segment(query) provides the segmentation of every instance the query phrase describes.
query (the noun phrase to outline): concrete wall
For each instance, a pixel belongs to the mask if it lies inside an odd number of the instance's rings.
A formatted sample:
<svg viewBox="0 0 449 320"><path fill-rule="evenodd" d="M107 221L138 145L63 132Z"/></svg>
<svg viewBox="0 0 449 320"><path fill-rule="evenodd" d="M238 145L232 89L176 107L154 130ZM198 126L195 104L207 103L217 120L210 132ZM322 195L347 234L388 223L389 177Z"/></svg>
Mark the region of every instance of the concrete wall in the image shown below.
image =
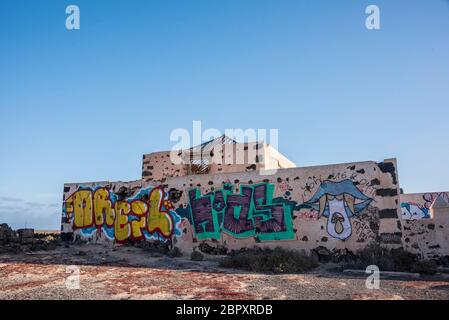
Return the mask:
<svg viewBox="0 0 449 320"><path fill-rule="evenodd" d="M430 218L431 213L430 209L434 201L440 196L442 197L442 200L449 204L449 192L428 192L426 193L421 193L401 194L400 198L401 202L401 210L402 218L406 220L417 220L421 219Z"/></svg>
<svg viewBox="0 0 449 320"><path fill-rule="evenodd" d="M66 184L64 190L64 201L62 221L62 233L68 237L72 235L98 241L108 241L123 242L129 239L170 241L186 253L203 243L209 246L226 250L257 246L270 247L282 247L306 251L322 246L332 249L348 249L355 252L372 241L378 241L384 245L395 247L402 245L402 226L400 220L399 186L396 161L391 159L380 163L372 161L300 168L278 169L275 175L261 175L261 171L223 173L162 178L164 182L144 179L132 182L106 182ZM167 156L160 153L153 156L165 165Z"/></svg>
<svg viewBox="0 0 449 320"><path fill-rule="evenodd" d="M449 192L445 192L433 193L430 192L426 193L401 194L401 211L403 230L403 244L405 249L424 258L432 258L449 255Z"/></svg>
<svg viewBox="0 0 449 320"><path fill-rule="evenodd" d="M194 155L200 157L211 157L209 174L240 172L250 172L258 170L270 170L282 168L291 168L296 167L296 165L272 147L267 144L260 142L253 142L249 143L242 143L217 145L212 152L208 152L202 155ZM142 179L145 181L163 181L167 178L172 177L188 176L189 172L188 166L189 162L188 156L181 151L173 151L175 156L183 158L184 162L179 164L173 164L170 155L171 151L164 151L147 154L143 156L142 171Z"/></svg>
<svg viewBox="0 0 449 320"><path fill-rule="evenodd" d="M145 181L149 181L153 180L160 181L167 177L187 176L187 166L183 164L173 164L170 157L170 151L162 151L143 155L142 168L142 179Z"/></svg>
<svg viewBox="0 0 449 320"><path fill-rule="evenodd" d="M265 155L265 168L268 169L288 168L292 168L296 167L296 164L291 161L274 148L271 146L266 144L264 145Z"/></svg>

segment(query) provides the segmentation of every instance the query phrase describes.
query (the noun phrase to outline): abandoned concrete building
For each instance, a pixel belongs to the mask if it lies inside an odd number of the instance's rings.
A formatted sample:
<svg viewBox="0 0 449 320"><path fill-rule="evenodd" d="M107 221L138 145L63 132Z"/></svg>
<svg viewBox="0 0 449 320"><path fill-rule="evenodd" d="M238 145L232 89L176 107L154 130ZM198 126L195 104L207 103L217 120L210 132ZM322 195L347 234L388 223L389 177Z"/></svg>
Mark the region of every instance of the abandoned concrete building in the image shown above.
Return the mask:
<svg viewBox="0 0 449 320"><path fill-rule="evenodd" d="M309 251L321 246L330 250L341 249L356 251L373 242L392 248L401 247L424 258L434 258L449 255L449 192L406 194L401 193L396 159L388 159L381 162L369 161L307 167L298 167L270 145L260 142L240 143L223 136L187 150L157 152L143 155L142 178L135 181L72 183L65 184L61 232L63 239L85 238L91 241L112 241L119 244L128 241L167 241L187 254L200 247L215 248L221 252L241 248L262 247L279 247Z"/></svg>

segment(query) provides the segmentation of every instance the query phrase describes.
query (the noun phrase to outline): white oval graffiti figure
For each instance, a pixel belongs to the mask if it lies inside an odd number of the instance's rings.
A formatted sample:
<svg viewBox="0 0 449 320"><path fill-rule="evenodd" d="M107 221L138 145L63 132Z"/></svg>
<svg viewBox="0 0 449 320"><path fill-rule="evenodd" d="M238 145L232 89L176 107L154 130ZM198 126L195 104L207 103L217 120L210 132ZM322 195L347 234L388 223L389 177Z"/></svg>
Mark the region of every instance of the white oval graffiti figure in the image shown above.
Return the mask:
<svg viewBox="0 0 449 320"><path fill-rule="evenodd" d="M306 204L307 204L319 212L319 216L327 217L327 231L329 235L340 240L344 240L350 237L352 233L352 226L350 220L350 218L358 214L366 208L371 203L372 199L362 193L354 184L351 180L347 179L339 182L323 181L316 192Z"/></svg>
<svg viewBox="0 0 449 320"><path fill-rule="evenodd" d="M348 238L351 234L351 225L347 212L346 214L345 203L343 199L332 198L332 196L327 196L328 203L329 209L329 215L327 223L327 230L329 234L333 237L340 239L344 239Z"/></svg>

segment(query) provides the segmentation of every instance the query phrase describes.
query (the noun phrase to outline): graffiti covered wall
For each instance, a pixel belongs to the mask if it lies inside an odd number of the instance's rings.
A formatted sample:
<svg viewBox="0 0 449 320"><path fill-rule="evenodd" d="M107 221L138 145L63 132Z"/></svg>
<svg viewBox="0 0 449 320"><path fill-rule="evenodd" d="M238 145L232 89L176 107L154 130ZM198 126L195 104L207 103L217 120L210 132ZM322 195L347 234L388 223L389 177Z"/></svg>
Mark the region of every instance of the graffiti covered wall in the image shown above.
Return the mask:
<svg viewBox="0 0 449 320"><path fill-rule="evenodd" d="M406 250L419 255L425 258L434 258L449 255L449 234L447 230L449 229L449 192L440 192L436 193L425 193L401 194L401 204L403 245Z"/></svg>
<svg viewBox="0 0 449 320"><path fill-rule="evenodd" d="M409 220L416 220L430 218L430 209L434 201L440 196L441 196L444 201L449 204L449 192L442 192L432 193L421 193L405 194L401 194L401 209L402 219Z"/></svg>
<svg viewBox="0 0 449 320"><path fill-rule="evenodd" d="M163 188L149 186L145 188L136 188L130 193L128 188L124 186L117 188L109 183L100 183L91 185L78 185L66 188L68 194L64 202L62 219L64 227L77 232L80 237L98 240L102 238L120 243L129 240L156 240L167 241L181 235L179 227L181 219L173 209L168 193Z"/></svg>
<svg viewBox="0 0 449 320"><path fill-rule="evenodd" d="M379 163L365 162L303 168L279 169L275 175L261 175L259 171L173 177L165 179L163 183L154 181L110 182L65 185L62 219L62 234L99 241L113 241L117 242L153 240L168 241L185 252L189 252L204 243L209 247L221 247L224 251L255 246L271 247L282 246L287 248L307 251L322 246L332 249L346 248L350 250L358 250L372 241L379 241L387 245L401 245L401 227L399 221L399 192L395 159Z"/></svg>

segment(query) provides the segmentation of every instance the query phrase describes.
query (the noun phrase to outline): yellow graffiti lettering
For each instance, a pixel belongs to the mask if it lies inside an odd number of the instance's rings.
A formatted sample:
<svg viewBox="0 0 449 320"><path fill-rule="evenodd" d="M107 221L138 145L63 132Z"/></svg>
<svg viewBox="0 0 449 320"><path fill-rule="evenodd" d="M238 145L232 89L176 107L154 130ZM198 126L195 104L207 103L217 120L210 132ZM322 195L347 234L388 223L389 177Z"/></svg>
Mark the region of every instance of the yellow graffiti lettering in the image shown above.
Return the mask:
<svg viewBox="0 0 449 320"><path fill-rule="evenodd" d="M146 219L145 215L147 214L148 208L147 204L144 201L138 200L131 202L131 206L132 214L139 217L139 219L135 220L135 219L130 222L131 224L131 234L133 239L142 239L143 237L142 229L144 229L146 225Z"/></svg>
<svg viewBox="0 0 449 320"><path fill-rule="evenodd" d="M73 197L69 197L65 202L65 211L67 215L73 213Z"/></svg>
<svg viewBox="0 0 449 320"><path fill-rule="evenodd" d="M101 189L96 190L93 197L94 204L94 208L95 226L102 226L106 220L107 226L112 226L114 223L114 212L111 201L109 199L109 191L103 188L99 188Z"/></svg>
<svg viewBox="0 0 449 320"><path fill-rule="evenodd" d="M142 216L146 214L148 209L147 205L144 201L138 200L131 202L131 207L133 214L140 216Z"/></svg>
<svg viewBox="0 0 449 320"><path fill-rule="evenodd" d="M68 202L72 206L74 217L73 223L74 227L78 228L82 228L92 226L93 222L92 209L92 195L91 191L87 190L82 190L77 192L68 199L66 203Z"/></svg>
<svg viewBox="0 0 449 320"><path fill-rule="evenodd" d="M146 224L146 219L145 217L141 217L140 219L131 221L131 230L132 238L135 239L142 239L143 237L142 229L144 229Z"/></svg>
<svg viewBox="0 0 449 320"><path fill-rule="evenodd" d="M163 190L156 188L151 192L149 201L150 205L148 212L147 221L147 230L151 233L158 231L162 236L167 237L171 236L173 227L173 223L171 217L168 212L164 212L160 210L163 199Z"/></svg>
<svg viewBox="0 0 449 320"><path fill-rule="evenodd" d="M74 229L79 229L89 227L95 227L100 228L105 225L114 229L114 236L117 241L123 241L129 238L138 239L145 239L143 230L153 233L157 232L160 236L168 238L173 234L174 223L168 210L173 208L169 200L164 199L164 191L159 188L155 188L150 194L149 201L140 200L131 200L115 201L114 196L107 188L102 187L95 190L79 190L66 199L64 204L66 216L72 224Z"/></svg>
<svg viewBox="0 0 449 320"><path fill-rule="evenodd" d="M115 205L115 214L116 212L115 219L114 227L115 239L118 241L124 241L129 237L130 233L130 227L128 221L128 214L130 213L131 207L128 202L121 201L117 201Z"/></svg>

